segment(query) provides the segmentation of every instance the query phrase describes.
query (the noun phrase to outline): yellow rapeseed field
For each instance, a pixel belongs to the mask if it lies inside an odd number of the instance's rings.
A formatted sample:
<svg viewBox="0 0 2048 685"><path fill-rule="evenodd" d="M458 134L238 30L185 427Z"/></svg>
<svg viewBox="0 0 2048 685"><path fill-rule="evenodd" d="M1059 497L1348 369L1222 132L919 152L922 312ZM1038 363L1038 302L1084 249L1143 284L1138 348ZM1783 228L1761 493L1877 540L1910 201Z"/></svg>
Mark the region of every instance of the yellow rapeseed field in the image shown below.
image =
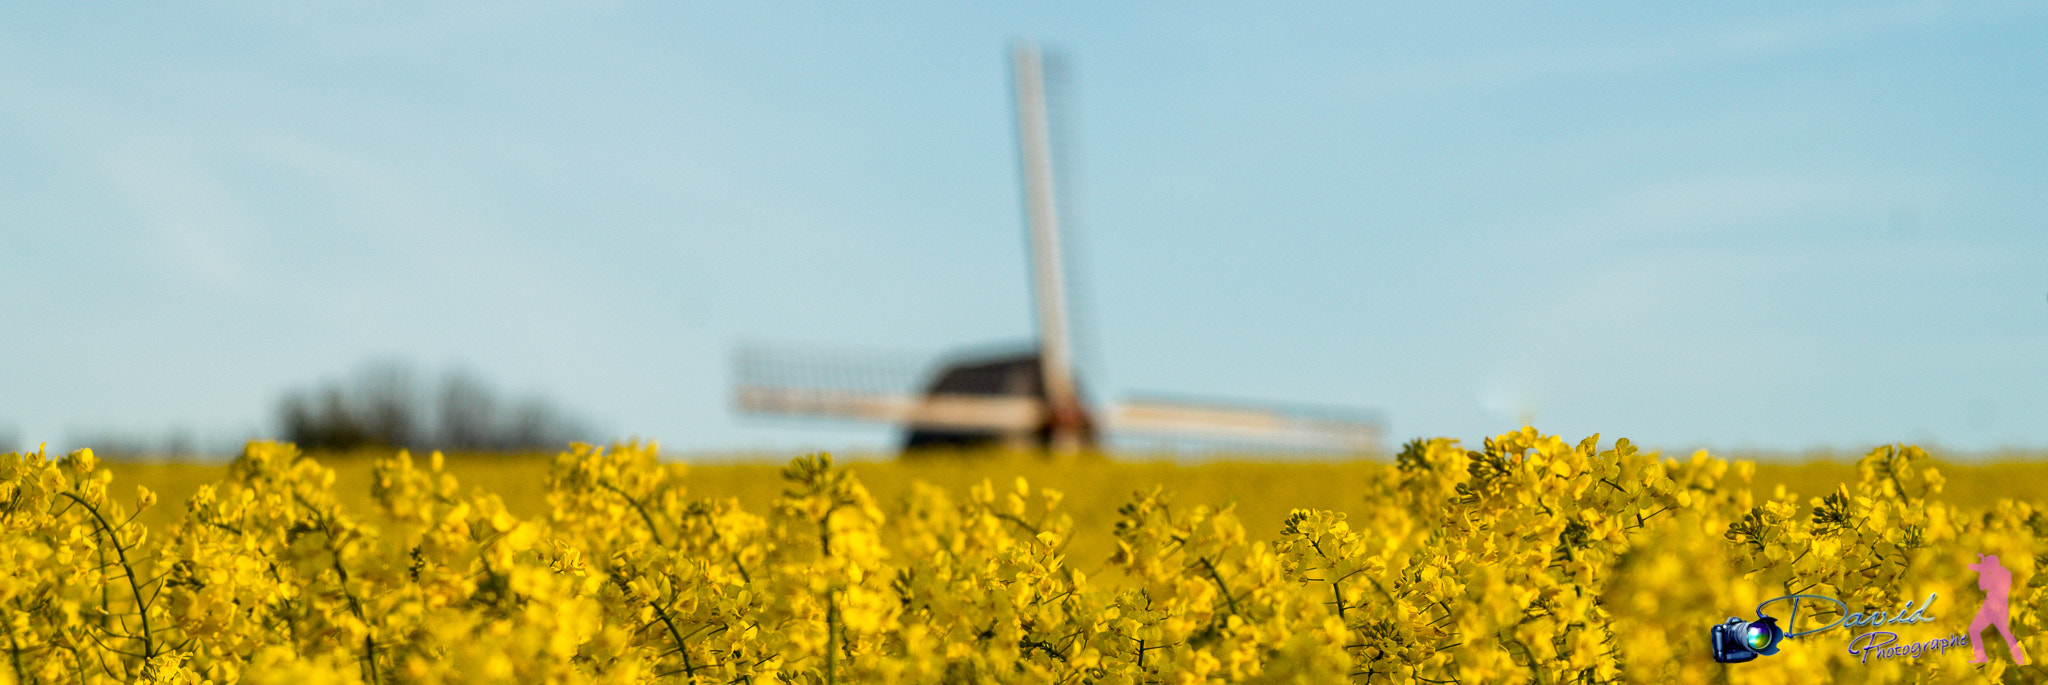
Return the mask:
<svg viewBox="0 0 2048 685"><path fill-rule="evenodd" d="M1510 682L2043 682L2048 671L2015 664L1997 630L1984 632L1990 663L1974 664L1961 640L1981 602L1976 555L1997 554L2011 574L2010 628L2029 654L2048 654L2040 637L2048 590L2039 586L2048 465L1941 463L1915 447L1883 446L1852 461L1784 465L1646 453L1623 441L1567 440L1526 429L1469 446L1445 439L1411 442L1390 462L1214 462L1195 465L1017 458L842 462L817 454L778 464L665 465L652 446L577 447L554 456L302 455L287 445L255 443L231 465L103 463L89 453L8 455L0 464L0 605L10 619L0 682L518 682L877 683ZM1715 663L1708 628L1789 594L1813 597L1787 624L1780 649L1745 663Z"/></svg>

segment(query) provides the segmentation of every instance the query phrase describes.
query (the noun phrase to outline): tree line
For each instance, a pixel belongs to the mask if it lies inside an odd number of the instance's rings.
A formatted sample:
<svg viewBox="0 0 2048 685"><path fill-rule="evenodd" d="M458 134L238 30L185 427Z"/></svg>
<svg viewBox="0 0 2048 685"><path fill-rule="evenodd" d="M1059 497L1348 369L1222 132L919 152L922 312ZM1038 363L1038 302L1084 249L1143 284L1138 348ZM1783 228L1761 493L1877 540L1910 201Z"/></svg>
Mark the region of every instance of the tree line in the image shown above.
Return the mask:
<svg viewBox="0 0 2048 685"><path fill-rule="evenodd" d="M509 403L477 375L460 368L444 373L437 383L424 383L411 365L388 361L369 364L345 381L331 381L286 392L276 408L283 438L306 450L348 450L362 448L403 448L454 451L515 451L560 449L572 441L591 441L591 429L537 396Z"/></svg>

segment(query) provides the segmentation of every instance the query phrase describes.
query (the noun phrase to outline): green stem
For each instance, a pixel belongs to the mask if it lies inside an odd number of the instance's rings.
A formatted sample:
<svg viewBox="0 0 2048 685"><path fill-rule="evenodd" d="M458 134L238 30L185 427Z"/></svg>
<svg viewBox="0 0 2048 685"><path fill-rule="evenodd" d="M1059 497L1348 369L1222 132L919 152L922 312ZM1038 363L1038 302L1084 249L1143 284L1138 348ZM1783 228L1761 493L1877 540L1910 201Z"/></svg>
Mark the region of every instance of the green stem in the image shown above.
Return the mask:
<svg viewBox="0 0 2048 685"><path fill-rule="evenodd" d="M330 515L294 493L294 498L309 510L317 527L326 538L325 546L331 557L331 566L337 572L339 588L346 599L354 616L363 624L365 631L363 642L365 667L369 674L372 685L381 685L381 679L377 664L378 657L371 624L362 608L360 601L348 588L349 575L341 562L342 551L339 547Z"/></svg>
<svg viewBox="0 0 2048 685"><path fill-rule="evenodd" d="M649 600L648 605L654 609L659 619L666 627L675 642L684 662L684 672L687 678L693 681L695 667L690 657L685 640L665 610L656 602Z"/></svg>
<svg viewBox="0 0 2048 685"><path fill-rule="evenodd" d="M337 572L344 597L348 600L352 612L357 619L363 623L365 630L364 642L365 663L373 685L378 685L381 681L377 665L377 656L370 624L358 600L347 588L348 575L340 562L338 551L332 551L335 556L333 567Z"/></svg>
<svg viewBox="0 0 2048 685"><path fill-rule="evenodd" d="M141 639L143 643L145 660L155 656L155 652L150 629L147 606L144 602L132 567L125 555L125 548L121 544L113 528L94 506L77 495L67 491L60 494L71 499L85 508L94 518L112 541L119 560L122 565L133 595L136 601L143 628Z"/></svg>
<svg viewBox="0 0 2048 685"><path fill-rule="evenodd" d="M736 552L730 555L732 562L745 583L751 585L751 578L742 562L740 560Z"/></svg>
<svg viewBox="0 0 2048 685"><path fill-rule="evenodd" d="M12 663L16 676L16 683L37 683L35 679L31 678L24 669L21 658L21 647L17 636L12 629L12 623L8 622L7 628L11 651Z"/></svg>
<svg viewBox="0 0 2048 685"><path fill-rule="evenodd" d="M651 537L657 547L665 547L654 519L638 500L619 488L603 481L596 481L597 485L618 494L628 502L641 516L648 525Z"/></svg>
<svg viewBox="0 0 2048 685"><path fill-rule="evenodd" d="M100 629L105 632L108 628L108 623L111 618L111 590L109 584L101 582L101 614L99 618ZM96 552L101 570L105 569L108 565L105 558L106 545L96 545ZM100 532L96 527L95 538L99 536Z"/></svg>
<svg viewBox="0 0 2048 685"><path fill-rule="evenodd" d="M1228 604L1231 613L1241 615L1235 599L1211 562L1205 557L1198 557L1198 559L1218 586L1220 591L1224 596Z"/></svg>
<svg viewBox="0 0 2048 685"><path fill-rule="evenodd" d="M827 588L827 601L828 647L826 657L826 685L836 685L836 665L838 649L838 615L835 598L831 594L831 590ZM822 555L827 558L832 557L831 546L832 539L829 521L832 514L837 508L837 504L827 509L819 521L820 540Z"/></svg>
<svg viewBox="0 0 2048 685"><path fill-rule="evenodd" d="M827 602L828 606L827 620L828 624L828 647L826 657L826 679L827 685L836 685L836 660L838 649L838 613L836 607L836 602L830 595L828 590Z"/></svg>

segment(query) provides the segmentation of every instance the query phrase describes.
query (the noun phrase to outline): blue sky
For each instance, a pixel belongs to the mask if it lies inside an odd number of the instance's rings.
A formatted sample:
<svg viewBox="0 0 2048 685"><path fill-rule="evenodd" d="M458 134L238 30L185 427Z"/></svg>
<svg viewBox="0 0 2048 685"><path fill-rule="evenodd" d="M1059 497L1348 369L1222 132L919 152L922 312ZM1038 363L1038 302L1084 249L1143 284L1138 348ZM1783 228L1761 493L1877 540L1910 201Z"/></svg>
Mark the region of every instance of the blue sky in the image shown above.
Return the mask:
<svg viewBox="0 0 2048 685"><path fill-rule="evenodd" d="M1533 420L1547 432L1622 436L1663 448L1857 449L1899 440L1966 450L2048 445L2048 49L2048 10L2026 3L1724 3L1711 6L1440 4L1255 7L1080 3L861 7L771 3L486 3L10 4L0 9L0 283L0 437L65 449L90 432L191 433L212 444L270 432L279 395L385 358L474 371L511 395L541 394L613 435L654 438L675 452L884 448L891 430L744 419L728 409L729 357L742 341L924 353L1029 339L1032 333L1006 50L1015 38L1033 36L1065 60L1060 135L1087 388L1098 402L1146 392L1377 408L1396 438L1443 435L1474 441Z"/></svg>

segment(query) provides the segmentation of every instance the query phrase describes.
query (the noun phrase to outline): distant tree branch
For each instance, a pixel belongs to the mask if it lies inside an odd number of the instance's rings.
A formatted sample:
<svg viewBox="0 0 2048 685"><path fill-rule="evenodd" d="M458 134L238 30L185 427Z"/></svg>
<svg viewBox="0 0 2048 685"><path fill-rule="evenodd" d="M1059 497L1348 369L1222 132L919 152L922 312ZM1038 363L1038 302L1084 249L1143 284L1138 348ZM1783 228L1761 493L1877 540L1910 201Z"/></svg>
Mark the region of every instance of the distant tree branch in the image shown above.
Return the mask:
<svg viewBox="0 0 2048 685"><path fill-rule="evenodd" d="M573 440L587 438L587 430L563 415L542 398L530 398L513 406L501 401L490 386L472 374L460 370L446 374L433 393L422 393L411 368L393 361L370 364L347 384L331 381L311 389L299 389L286 393L279 401L277 414L284 437L306 450L351 450L365 447L431 449L458 451L504 451L558 448Z"/></svg>

